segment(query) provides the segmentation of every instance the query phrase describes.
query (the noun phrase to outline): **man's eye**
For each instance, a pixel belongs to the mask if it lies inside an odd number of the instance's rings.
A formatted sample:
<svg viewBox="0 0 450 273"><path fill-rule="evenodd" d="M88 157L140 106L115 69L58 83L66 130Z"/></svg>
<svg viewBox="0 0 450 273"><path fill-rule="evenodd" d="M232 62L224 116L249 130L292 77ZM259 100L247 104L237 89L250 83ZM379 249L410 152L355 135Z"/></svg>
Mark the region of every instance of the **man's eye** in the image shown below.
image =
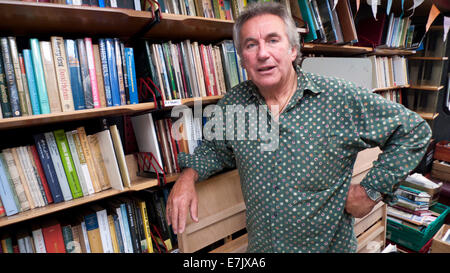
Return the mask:
<svg viewBox="0 0 450 273"><path fill-rule="evenodd" d="M250 49L256 46L256 44L252 43L248 43L250 44L247 44L246 48L249 49Z"/></svg>
<svg viewBox="0 0 450 273"><path fill-rule="evenodd" d="M279 41L276 39L270 39L269 42L272 43L276 43Z"/></svg>

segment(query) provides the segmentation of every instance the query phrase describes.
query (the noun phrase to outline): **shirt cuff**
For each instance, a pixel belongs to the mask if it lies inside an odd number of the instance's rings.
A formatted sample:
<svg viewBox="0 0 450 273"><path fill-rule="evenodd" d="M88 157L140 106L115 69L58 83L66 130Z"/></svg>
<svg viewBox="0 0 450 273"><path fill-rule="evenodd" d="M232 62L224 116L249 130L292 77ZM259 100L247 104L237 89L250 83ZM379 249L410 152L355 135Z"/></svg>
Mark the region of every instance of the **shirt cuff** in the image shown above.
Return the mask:
<svg viewBox="0 0 450 273"><path fill-rule="evenodd" d="M368 173L365 178L360 182L361 186L372 189L380 193L383 197L383 202L387 203L387 204L391 205L395 204L398 200L394 193L399 186L399 184L403 177L398 177L398 175L394 175L383 169L379 167L374 166Z"/></svg>

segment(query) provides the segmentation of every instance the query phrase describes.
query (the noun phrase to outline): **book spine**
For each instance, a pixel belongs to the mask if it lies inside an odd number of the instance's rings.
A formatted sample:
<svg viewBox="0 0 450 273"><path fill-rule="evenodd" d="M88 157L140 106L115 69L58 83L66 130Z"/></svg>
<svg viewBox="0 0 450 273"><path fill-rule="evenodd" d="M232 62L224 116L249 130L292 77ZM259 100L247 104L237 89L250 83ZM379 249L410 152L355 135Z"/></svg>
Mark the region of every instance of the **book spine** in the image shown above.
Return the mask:
<svg viewBox="0 0 450 273"><path fill-rule="evenodd" d="M19 60L21 76L24 88L26 104L27 106L27 110L29 114L30 115L34 114L33 113L30 96L27 78L24 61L23 55L24 54L20 53L17 55L19 56Z"/></svg>
<svg viewBox="0 0 450 273"><path fill-rule="evenodd" d="M94 108L94 104L93 97L91 82L87 58L87 54L84 40L82 39L77 39L76 41L78 50L78 54L80 63L80 67L82 82L84 96L86 109L90 109Z"/></svg>
<svg viewBox="0 0 450 273"><path fill-rule="evenodd" d="M154 252L153 247L151 235L150 222L149 222L147 209L145 201L140 201L139 200L138 205L141 211L141 214L143 219L143 223L145 235L145 237L147 244L148 253L152 253Z"/></svg>
<svg viewBox="0 0 450 273"><path fill-rule="evenodd" d="M116 253L120 253L119 245L118 241L117 234L114 221L113 215L109 214L107 217L109 229L113 251L111 252Z"/></svg>
<svg viewBox="0 0 450 273"><path fill-rule="evenodd" d="M128 79L128 73L126 64L125 47L123 42L119 42L120 48L122 69L123 77L123 81L125 97L125 104L130 104L130 97Z"/></svg>
<svg viewBox="0 0 450 273"><path fill-rule="evenodd" d="M115 106L120 106L121 104L120 92L118 75L116 57L116 51L113 39L107 38L109 39L105 39L107 61L109 74L111 89L112 105Z"/></svg>
<svg viewBox="0 0 450 273"><path fill-rule="evenodd" d="M17 87L14 70L13 63L12 64L10 49L8 44L8 40L5 36L0 39L1 44L2 54L5 73L8 90L9 100L13 116L14 117L22 116L22 114Z"/></svg>
<svg viewBox="0 0 450 273"><path fill-rule="evenodd" d="M102 242L102 245L104 253L114 253L114 251L111 236L106 209L102 209L104 210L97 211L97 217L99 225L100 234Z"/></svg>
<svg viewBox="0 0 450 273"><path fill-rule="evenodd" d="M138 89L137 85L136 74L134 58L134 53L133 48L126 47L124 50L125 50L126 61L126 65L128 77L129 94L130 104L135 104L139 103L138 98Z"/></svg>
<svg viewBox="0 0 450 273"><path fill-rule="evenodd" d="M113 214L112 217L115 231L116 235L118 251L116 252L121 253L125 253L124 245L123 240L122 233L120 225L120 221L118 216L117 214Z"/></svg>
<svg viewBox="0 0 450 273"><path fill-rule="evenodd" d="M89 172L93 186L95 192L98 192L102 190L100 186L100 182L98 181L98 177L93 159L93 158L89 144L86 133L84 127L78 127L77 129L78 135L85 159L86 160Z"/></svg>
<svg viewBox="0 0 450 273"><path fill-rule="evenodd" d="M10 177L13 183L15 191L17 195L20 207L20 212L25 211L30 209L30 205L26 195L25 190L20 179L19 173L14 160L11 149L4 149L3 151L4 159L10 175Z"/></svg>
<svg viewBox="0 0 450 273"><path fill-rule="evenodd" d="M69 146L63 129L54 131L55 138L64 168L67 178L70 189L72 193L73 198L78 198L83 196L82 190L80 185L78 176L75 169L72 157L69 150Z"/></svg>
<svg viewBox="0 0 450 273"><path fill-rule="evenodd" d="M34 177L34 173L31 165L27 159L27 155L24 153L25 147L21 146L16 148L17 155L21 165L30 190L30 193L33 199L34 203L36 207L41 207L45 205L45 203L38 184L36 178Z"/></svg>
<svg viewBox="0 0 450 273"><path fill-rule="evenodd" d="M100 108L100 100L96 74L95 65L94 54L93 50L92 39L88 37L87 36L84 40L86 48L87 61L89 74L91 83L92 91L92 95L94 108Z"/></svg>
<svg viewBox="0 0 450 273"><path fill-rule="evenodd" d="M36 163L36 160L32 151L32 146L25 146L26 160L28 160L31 167L34 175L34 179L36 180L40 190L43 199L46 206L47 205L54 202L50 192L47 182L43 173L42 170L39 160Z"/></svg>
<svg viewBox="0 0 450 273"><path fill-rule="evenodd" d="M15 164L22 184L30 206L30 210L36 207L33 197L31 193L29 184L23 170L22 165L18 156L16 147L12 148L11 147L11 152L14 159ZM0 210L0 214L1 216L1 212Z"/></svg>
<svg viewBox="0 0 450 273"><path fill-rule="evenodd" d="M140 253L141 249L139 239L137 232L136 221L133 207L132 206L131 201L130 201L125 202L125 203L127 207L127 215L129 226L132 241L133 251L135 253Z"/></svg>
<svg viewBox="0 0 450 273"><path fill-rule="evenodd" d="M89 242L91 253L103 253L103 248L101 238L98 221L96 213L91 213L93 214L86 215L85 218L85 223L86 227L87 235Z"/></svg>
<svg viewBox="0 0 450 273"><path fill-rule="evenodd" d="M66 253L64 241L62 231L60 224L55 224L50 226L44 227L42 228L42 232L44 239L44 240L46 247L47 253Z"/></svg>
<svg viewBox="0 0 450 273"><path fill-rule="evenodd" d="M101 63L101 67L103 74L103 78L105 93L106 105L109 106L113 106L112 97L112 93L110 75L108 65L108 61L106 49L106 44L105 39L100 38L102 39L99 39L99 47Z"/></svg>
<svg viewBox="0 0 450 273"><path fill-rule="evenodd" d="M36 251L36 253L47 253L45 245L44 237L41 228L37 228L39 229L32 230L32 234L35 247Z"/></svg>
<svg viewBox="0 0 450 273"><path fill-rule="evenodd" d="M118 223L118 230L120 234L119 238L121 238L122 242L120 242L119 240L119 247L121 247L121 253L130 253L128 246L125 228L121 211L121 207L119 205L118 207L114 207L117 215L117 217L115 217L115 221L119 222ZM121 245L120 245L121 243L123 244Z"/></svg>
<svg viewBox="0 0 450 273"><path fill-rule="evenodd" d="M62 112L69 111L75 111L74 104L70 79L70 75L67 63L66 53L65 52L64 40L62 37L52 36L51 40L53 55L57 81L59 89L60 101L62 108Z"/></svg>
<svg viewBox="0 0 450 273"><path fill-rule="evenodd" d="M13 195L12 189L9 182L6 174L7 168L2 154L0 154L0 197L2 201L4 209L7 216L13 215L18 213L20 211L19 210L14 200Z"/></svg>
<svg viewBox="0 0 450 273"><path fill-rule="evenodd" d="M107 171L105 167L104 161L97 136L96 134L92 135L88 135L87 137L89 144L90 151L91 149L93 162L95 163L97 176L98 176L98 180L101 190L105 190L111 188L111 186Z"/></svg>
<svg viewBox="0 0 450 273"><path fill-rule="evenodd" d="M70 253L74 250L71 247L72 242L74 242L74 239L72 229L70 225L64 225L66 226L61 226L62 235L64 243L66 253Z"/></svg>
<svg viewBox="0 0 450 273"><path fill-rule="evenodd" d="M73 199L72 195L67 179L58 149L55 138L52 132L46 132L48 133L44 133L44 136L48 146L50 154L54 167L63 196L64 200L66 201L71 200Z"/></svg>
<svg viewBox="0 0 450 273"><path fill-rule="evenodd" d="M95 65L95 70L97 82L98 90L99 95L100 107L105 107L107 106L106 101L104 83L102 68L102 65L100 55L99 45L97 44L93 44L94 59Z"/></svg>
<svg viewBox="0 0 450 273"><path fill-rule="evenodd" d="M125 239L127 246L127 253L133 253L134 249L133 247L133 243L131 235L130 225L129 225L127 208L125 203L121 203L123 204L120 204L120 214L121 212L123 226L126 240Z"/></svg>
<svg viewBox="0 0 450 273"><path fill-rule="evenodd" d="M0 51L0 102L1 110L3 118L8 118L13 116L11 108L9 101L9 98L7 84L4 66L3 62L2 51L1 49Z"/></svg>
<svg viewBox="0 0 450 273"><path fill-rule="evenodd" d="M37 38L31 38L30 41L31 53L32 57L32 61L34 68L36 82L38 92L38 96L40 104L40 110L41 114L46 114L51 113L49 100L45 80L43 64L41 57L39 42Z"/></svg>
<svg viewBox="0 0 450 273"><path fill-rule="evenodd" d="M68 143L70 153L71 153L74 164L75 170L78 176L79 182L82 190L83 196L87 196L88 195L88 191L86 181L81 169L77 150L75 144L72 131L68 131L66 132L65 132Z"/></svg>
<svg viewBox="0 0 450 273"><path fill-rule="evenodd" d="M44 71L45 82L47 87L47 91L50 108L51 113L57 113L62 111L62 110L58 86L56 76L55 68L53 59L53 55L51 47L51 43L47 41L40 41L39 44L41 52L41 55Z"/></svg>
<svg viewBox="0 0 450 273"><path fill-rule="evenodd" d="M41 162L42 166L44 172L51 191L54 202L57 203L64 201L64 198L62 192L54 166L52 160L49 149L44 134L38 134L33 136L38 154Z"/></svg>
<svg viewBox="0 0 450 273"><path fill-rule="evenodd" d="M95 193L94 187L92 181L89 171L88 165L86 159L82 146L79 135L77 130L73 130L73 138L78 157L81 170L81 176L84 176L86 182L87 190L88 194L92 194Z"/></svg>
<svg viewBox="0 0 450 273"><path fill-rule="evenodd" d="M70 76L70 80L74 105L75 110L79 110L86 109L84 94L81 76L80 64L78 54L77 44L74 40L66 39L65 42L66 53L67 59L67 63Z"/></svg>
<svg viewBox="0 0 450 273"><path fill-rule="evenodd" d="M86 222L84 221L82 221L81 224L81 230L82 232L84 245L86 249L86 253L92 253L89 241L88 234L86 226Z"/></svg>
<svg viewBox="0 0 450 273"><path fill-rule="evenodd" d="M23 116L27 116L32 114L28 112L28 108L27 101L26 99L24 86L22 80L21 73L20 64L17 46L16 39L15 37L8 37L10 51L11 55L11 59L15 76L16 83L20 106L22 113Z"/></svg>
<svg viewBox="0 0 450 273"><path fill-rule="evenodd" d="M114 46L115 50L116 66L117 74L119 89L120 101L120 105L125 105L126 103L126 98L124 81L123 72L122 59L121 54L120 43L119 39L115 38L114 39Z"/></svg>

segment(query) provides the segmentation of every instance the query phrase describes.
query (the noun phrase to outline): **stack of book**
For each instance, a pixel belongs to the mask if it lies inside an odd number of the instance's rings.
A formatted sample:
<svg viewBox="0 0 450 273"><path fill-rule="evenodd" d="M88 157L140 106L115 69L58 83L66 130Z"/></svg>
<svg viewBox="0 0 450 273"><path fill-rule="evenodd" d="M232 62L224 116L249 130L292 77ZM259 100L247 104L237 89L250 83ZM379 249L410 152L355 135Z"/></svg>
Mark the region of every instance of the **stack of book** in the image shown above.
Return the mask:
<svg viewBox="0 0 450 273"><path fill-rule="evenodd" d="M87 135L83 126L75 130L66 132L62 129L33 135L36 144L5 149L0 154L0 216L8 216L39 207L83 197L112 188L122 191L124 186L130 186L130 179L127 168L120 138L116 125L112 125L109 129L105 129L95 134Z"/></svg>
<svg viewBox="0 0 450 273"><path fill-rule="evenodd" d="M52 36L49 41L41 41L35 38L29 39L30 49L19 50L17 46L16 37L0 37L1 44L0 75L0 85L1 113L3 118L53 113L138 103L138 93L136 80L133 48L126 47L116 38L98 39L98 44L93 44L92 38L87 37L83 39L67 39L57 36Z"/></svg>
<svg viewBox="0 0 450 273"><path fill-rule="evenodd" d="M162 99L166 101L188 98L223 95L230 88L247 79L246 71L241 67L233 42L228 39L216 45L208 44L201 44L187 40L178 43L175 43L170 41L159 44L146 41L140 45L139 52L136 60L137 66L137 74L138 78L145 78L149 77L161 92Z"/></svg>
<svg viewBox="0 0 450 273"><path fill-rule="evenodd" d="M400 223L420 231L424 229L440 215L430 209L430 207L436 203L436 194L430 194L440 187L440 186L419 174L415 173L415 174L408 176L405 180L401 182L399 187L396 191L395 194L398 199L397 203L388 207L387 213L390 220Z"/></svg>
<svg viewBox="0 0 450 273"><path fill-rule="evenodd" d="M110 198L104 201L74 209L69 216L63 214L52 216L36 221L21 224L13 228L8 228L0 230L0 252L7 253L154 253L169 252L173 250L173 245L176 241L165 220L165 204L168 192L166 187L162 190L154 191L146 190L132 195Z"/></svg>

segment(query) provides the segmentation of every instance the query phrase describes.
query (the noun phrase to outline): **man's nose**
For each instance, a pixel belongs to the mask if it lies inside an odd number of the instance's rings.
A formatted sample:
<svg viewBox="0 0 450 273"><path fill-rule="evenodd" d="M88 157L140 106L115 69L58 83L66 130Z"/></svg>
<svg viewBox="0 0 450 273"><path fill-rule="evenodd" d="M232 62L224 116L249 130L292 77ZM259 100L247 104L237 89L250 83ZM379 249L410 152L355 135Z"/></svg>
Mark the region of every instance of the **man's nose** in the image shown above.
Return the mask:
<svg viewBox="0 0 450 273"><path fill-rule="evenodd" d="M265 59L269 57L269 53L266 46L265 42L260 42L259 46L258 47L257 57L260 59Z"/></svg>

